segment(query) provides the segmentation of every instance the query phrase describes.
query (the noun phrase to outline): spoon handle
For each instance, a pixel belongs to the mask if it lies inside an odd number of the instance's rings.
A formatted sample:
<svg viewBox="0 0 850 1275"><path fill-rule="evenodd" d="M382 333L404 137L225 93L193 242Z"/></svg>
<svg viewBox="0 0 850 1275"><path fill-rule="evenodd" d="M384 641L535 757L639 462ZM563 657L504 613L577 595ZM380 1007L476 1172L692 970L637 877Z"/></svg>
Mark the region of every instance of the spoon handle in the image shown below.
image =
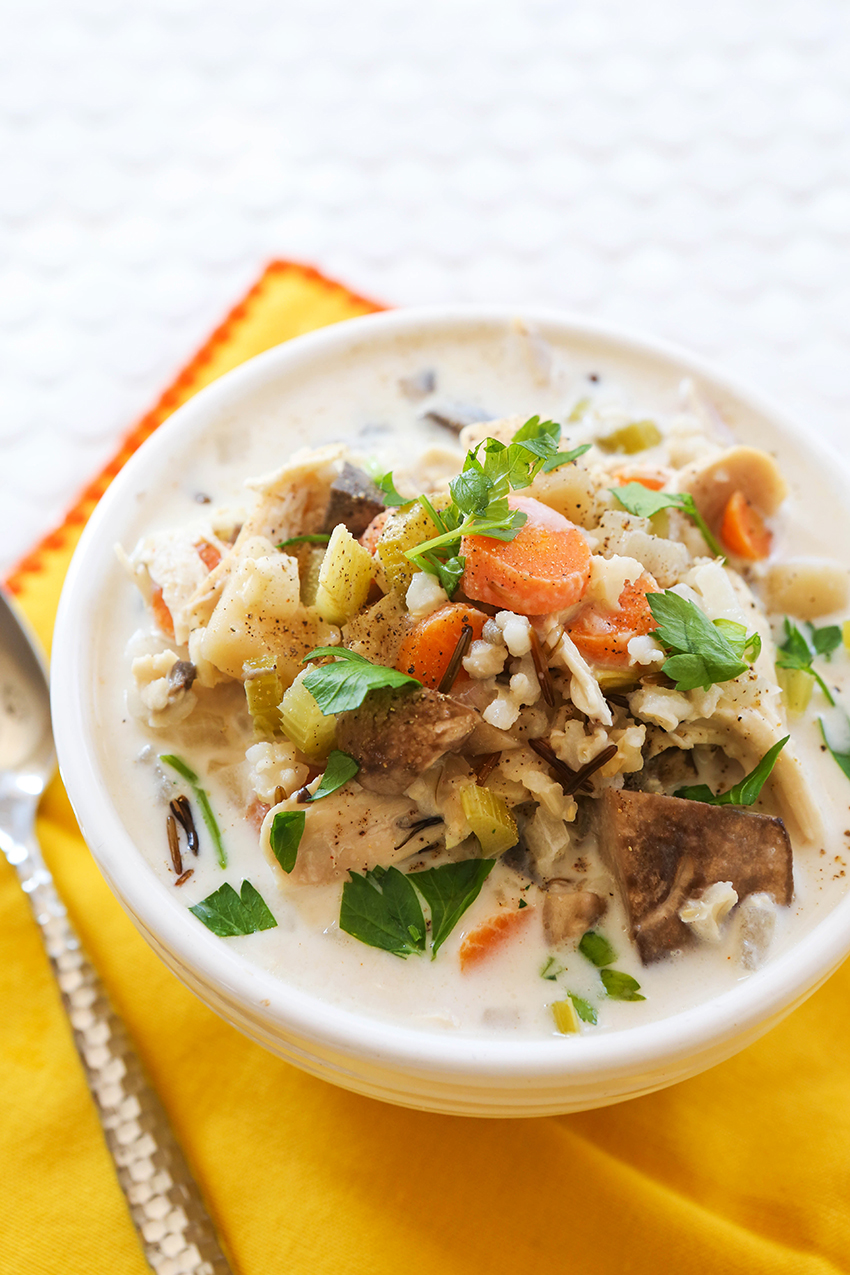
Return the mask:
<svg viewBox="0 0 850 1275"><path fill-rule="evenodd" d="M146 1259L158 1275L231 1275L231 1268L223 1253L199 1191L173 1133L163 1105L150 1084L125 1027L113 1009L98 974L84 953L32 832L23 829L14 836L0 834L0 843L16 870L41 931L91 1093L97 1107L105 1138Z"/></svg>

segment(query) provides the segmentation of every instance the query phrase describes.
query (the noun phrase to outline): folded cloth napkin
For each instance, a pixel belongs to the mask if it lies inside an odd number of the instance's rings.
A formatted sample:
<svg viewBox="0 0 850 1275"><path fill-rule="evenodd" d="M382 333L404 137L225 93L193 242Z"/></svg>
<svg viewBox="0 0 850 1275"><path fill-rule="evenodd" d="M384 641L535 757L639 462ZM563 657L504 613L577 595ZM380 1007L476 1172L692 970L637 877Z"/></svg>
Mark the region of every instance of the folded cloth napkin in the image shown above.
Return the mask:
<svg viewBox="0 0 850 1275"><path fill-rule="evenodd" d="M192 996L153 954L109 892L76 828L64 791L57 780L43 801L38 832L61 893L167 1108L239 1275L394 1275L411 1269L454 1275L542 1272L649 1272L823 1275L850 1269L850 967L845 966L793 1016L739 1056L702 1076L657 1094L603 1110L535 1120L471 1120L406 1111L349 1093L294 1069L237 1033ZM0 864L0 1167L0 1269L6 1275L142 1275L147 1270L111 1167L36 929L12 871ZM65 571L83 523L123 461L162 420L203 385L255 353L301 332L379 308L304 267L275 262L139 427L61 527L7 581L47 647Z"/></svg>

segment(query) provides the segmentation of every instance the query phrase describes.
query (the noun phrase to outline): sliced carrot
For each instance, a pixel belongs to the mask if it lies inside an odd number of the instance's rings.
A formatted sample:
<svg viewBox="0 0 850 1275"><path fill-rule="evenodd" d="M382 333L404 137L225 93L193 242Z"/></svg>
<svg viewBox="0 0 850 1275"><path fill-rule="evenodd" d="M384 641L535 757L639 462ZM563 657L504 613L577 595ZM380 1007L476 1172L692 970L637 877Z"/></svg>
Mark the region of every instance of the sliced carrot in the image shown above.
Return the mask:
<svg viewBox="0 0 850 1275"><path fill-rule="evenodd" d="M618 470L614 475L617 486L624 486L630 483L637 483L653 491L663 490L667 481L667 477L659 471L648 467Z"/></svg>
<svg viewBox="0 0 850 1275"><path fill-rule="evenodd" d="M158 627L170 638L174 639L174 628L172 615L163 598L163 593L161 587L155 587L151 597L151 608Z"/></svg>
<svg viewBox="0 0 850 1275"><path fill-rule="evenodd" d="M725 545L732 553L749 560L760 560L766 558L770 553L772 537L765 524L763 516L741 491L735 491L727 502L721 525L720 536Z"/></svg>
<svg viewBox="0 0 850 1275"><path fill-rule="evenodd" d="M221 554L219 550L208 541L202 540L195 544L195 549L208 571L212 571L221 561Z"/></svg>
<svg viewBox="0 0 850 1275"><path fill-rule="evenodd" d="M508 499L511 507L526 513L527 521L513 540L507 542L484 536L463 537L461 551L466 563L461 587L468 597L526 615L540 615L570 607L580 600L586 588L590 571L590 550L581 531L560 514L533 498L511 495Z"/></svg>
<svg viewBox="0 0 850 1275"><path fill-rule="evenodd" d="M376 515L359 538L360 545L373 555L379 541L386 522L392 510L388 508Z"/></svg>
<svg viewBox="0 0 850 1275"><path fill-rule="evenodd" d="M522 929L535 909L530 906L523 909L514 910L504 909L489 917L466 935L461 944L459 956L461 968L464 972L487 958L508 940Z"/></svg>
<svg viewBox="0 0 850 1275"><path fill-rule="evenodd" d="M465 623L472 628L472 640L480 638L487 616L477 609L467 604L453 603L444 606L418 622L407 635L402 643L395 664L396 668L416 678L427 686L436 688L440 684L462 635ZM458 680L468 679L468 675L461 668Z"/></svg>
<svg viewBox="0 0 850 1275"><path fill-rule="evenodd" d="M585 657L594 663L623 666L629 662L628 643L632 638L652 632L657 626L646 598L646 594L658 591L658 585L649 573L643 573L638 579L625 585L619 597L617 611L593 604L588 606L566 627L570 637Z"/></svg>

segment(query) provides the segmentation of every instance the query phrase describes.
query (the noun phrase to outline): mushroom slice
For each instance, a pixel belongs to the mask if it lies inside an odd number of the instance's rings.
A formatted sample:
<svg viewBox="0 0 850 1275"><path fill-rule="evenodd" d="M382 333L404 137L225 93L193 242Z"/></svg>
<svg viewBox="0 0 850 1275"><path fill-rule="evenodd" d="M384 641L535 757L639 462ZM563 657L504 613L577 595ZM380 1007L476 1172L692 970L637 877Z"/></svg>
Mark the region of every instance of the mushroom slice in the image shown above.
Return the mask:
<svg viewBox="0 0 850 1275"><path fill-rule="evenodd" d="M549 883L543 907L543 927L547 939L552 946L578 941L586 931L596 923L605 912L606 901L593 891L578 888L570 882L554 880Z"/></svg>

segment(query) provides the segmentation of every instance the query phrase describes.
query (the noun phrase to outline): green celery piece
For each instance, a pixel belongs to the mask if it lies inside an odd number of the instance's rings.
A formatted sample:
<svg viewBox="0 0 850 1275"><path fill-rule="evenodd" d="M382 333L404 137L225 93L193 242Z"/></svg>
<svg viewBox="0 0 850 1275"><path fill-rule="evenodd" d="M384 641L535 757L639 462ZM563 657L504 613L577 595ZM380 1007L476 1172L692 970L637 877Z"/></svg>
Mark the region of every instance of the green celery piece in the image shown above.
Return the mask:
<svg viewBox="0 0 850 1275"><path fill-rule="evenodd" d="M175 755L161 754L159 760L174 769L191 787L201 810L202 816L215 846L218 863L221 868L227 868L227 856L218 824L206 793L200 783L199 777L195 773L183 760Z"/></svg>
<svg viewBox="0 0 850 1275"><path fill-rule="evenodd" d="M822 737L827 748L833 758L847 778L850 779L850 719L844 709L836 706L833 711L829 725L825 722L823 717L819 718L819 724Z"/></svg>
<svg viewBox="0 0 850 1275"><path fill-rule="evenodd" d="M714 805L750 806L755 803L782 750L791 737L787 735L770 748L754 769L740 781L725 793L714 795L708 785L687 786L676 791L674 796Z"/></svg>
<svg viewBox="0 0 850 1275"><path fill-rule="evenodd" d="M219 937L231 937L242 936L277 927L277 922L260 894L248 880L244 880L241 889L241 897L228 882L206 898L188 909L207 927Z"/></svg>

